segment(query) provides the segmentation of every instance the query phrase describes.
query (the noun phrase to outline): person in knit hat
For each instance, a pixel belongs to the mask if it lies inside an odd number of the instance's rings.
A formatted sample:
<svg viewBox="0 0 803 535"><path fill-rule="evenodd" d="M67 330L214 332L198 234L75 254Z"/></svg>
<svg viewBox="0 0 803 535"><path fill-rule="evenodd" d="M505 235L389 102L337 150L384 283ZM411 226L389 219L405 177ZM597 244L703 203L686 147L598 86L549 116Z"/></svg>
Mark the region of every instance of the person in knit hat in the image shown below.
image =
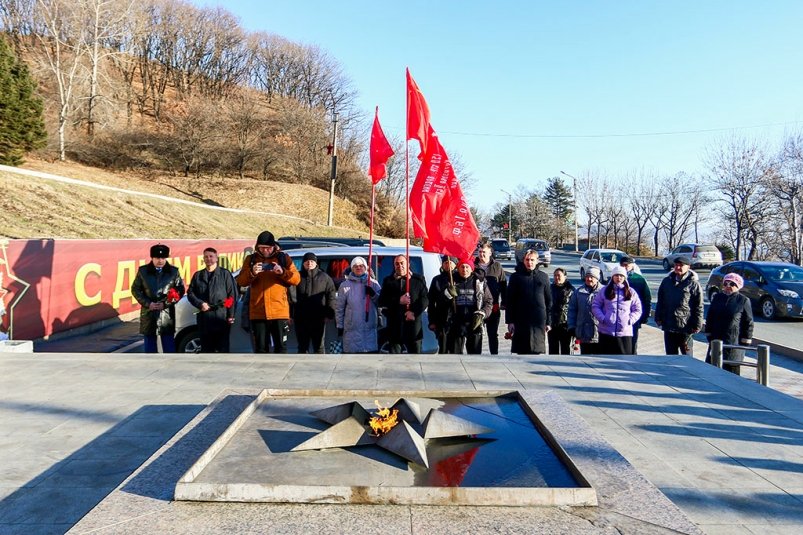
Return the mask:
<svg viewBox="0 0 803 535"><path fill-rule="evenodd" d="M484 272L480 269L474 269L474 258L466 258L458 262L457 271L454 277L454 287L455 291L452 304L453 314L447 339L448 353L462 354L464 347L468 354L482 354L483 325L485 318L492 312L493 302L493 297L485 280Z"/></svg>
<svg viewBox="0 0 803 535"><path fill-rule="evenodd" d="M751 303L749 299L740 292L744 285L742 277L735 273L730 273L724 276L722 284L722 291L715 294L712 300L707 314L704 332L709 342L716 339L721 340L727 345L751 345L754 322ZM723 352L723 359L742 362L744 357L744 350L726 348ZM740 365L723 364L723 369L740 375ZM711 364L710 347L705 361Z"/></svg>
<svg viewBox="0 0 803 535"><path fill-rule="evenodd" d="M264 230L257 238L255 252L244 259L243 266L237 278L238 286L250 288L249 315L255 353L267 353L272 345L275 353L286 353L286 342L289 329L290 310L289 287L299 285L300 275L290 257L281 250L272 233Z"/></svg>
<svg viewBox="0 0 803 535"><path fill-rule="evenodd" d="M599 354L599 340L598 323L592 312L592 304L596 294L602 290L599 280L601 275L600 270L594 266L584 271L584 284L575 289L569 301L569 305L567 321L569 333L580 345L580 354Z"/></svg>
<svg viewBox="0 0 803 535"><path fill-rule="evenodd" d="M298 344L297 353L324 353L323 345L326 322L335 318L336 289L332 278L318 267L318 258L313 252L306 252L302 259L302 267L299 286L295 287L296 298L292 308L293 323Z"/></svg>
<svg viewBox="0 0 803 535"><path fill-rule="evenodd" d="M633 325L641 318L641 304L639 296L629 285L627 281L627 270L621 266L616 266L612 269L610 280L604 290L596 294L592 303L592 314L597 321L599 336L599 353L627 355L633 353L632 348Z"/></svg>

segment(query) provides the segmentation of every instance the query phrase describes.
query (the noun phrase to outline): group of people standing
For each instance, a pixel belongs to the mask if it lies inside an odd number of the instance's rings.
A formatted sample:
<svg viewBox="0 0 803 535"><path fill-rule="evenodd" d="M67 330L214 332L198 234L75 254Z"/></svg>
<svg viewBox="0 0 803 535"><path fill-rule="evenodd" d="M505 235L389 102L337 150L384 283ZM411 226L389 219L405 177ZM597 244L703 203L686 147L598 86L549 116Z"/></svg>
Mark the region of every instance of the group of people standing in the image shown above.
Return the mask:
<svg viewBox="0 0 803 535"><path fill-rule="evenodd" d="M238 286L248 288L247 320L255 353L285 353L289 325L294 325L300 353L323 353L325 325L334 320L345 353L378 352L380 313L385 316L388 348L391 353L420 353L423 336L422 314L428 309L428 328L436 334L440 353L481 354L484 331L491 354L499 354L498 330L503 309L512 354L539 354L554 354L636 354L639 329L650 317L652 297L647 281L634 270L635 260L626 255L612 271L608 284L602 285L597 267L585 270L582 285L575 289L563 268L554 269L552 282L538 268L538 252L529 249L510 277L493 256L491 243L482 243L475 258L442 257L441 273L428 286L422 275L411 273L405 255L394 257L394 272L379 284L363 257L353 258L347 278L336 288L333 279L319 269L314 252L304 254L300 272L289 256L281 250L272 233L265 231L258 236L254 252L246 257L236 280L228 270L218 265L217 251L210 247L203 251L204 268L194 274L186 291L188 300L196 309L202 352L229 352L229 331L234 320ZM702 291L696 275L681 256L659 286L654 321L663 331L666 354L692 354L693 335L704 330L709 339L721 339L726 344L750 344L754 319L749 300L738 292L744 285L739 274L726 274L722 292L715 294L704 324ZM145 352L156 352L158 336L164 352L175 352L175 303L185 294L185 286L177 268L168 264L169 248L159 243L150 248L151 262L140 268L132 286L132 295L141 304L140 331L144 336ZM741 361L743 352L727 349L725 359ZM738 374L738 365L725 367Z"/></svg>

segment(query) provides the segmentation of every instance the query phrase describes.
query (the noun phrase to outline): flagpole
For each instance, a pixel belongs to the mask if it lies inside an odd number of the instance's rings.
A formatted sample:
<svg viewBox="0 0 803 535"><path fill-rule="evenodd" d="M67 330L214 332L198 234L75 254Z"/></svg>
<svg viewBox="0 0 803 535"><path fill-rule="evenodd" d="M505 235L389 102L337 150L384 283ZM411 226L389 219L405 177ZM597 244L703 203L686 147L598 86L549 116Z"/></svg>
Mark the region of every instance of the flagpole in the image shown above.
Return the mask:
<svg viewBox="0 0 803 535"><path fill-rule="evenodd" d="M366 287L370 286L371 282L372 251L373 238L374 232L375 193L375 185L372 180L371 212L370 214L369 235L368 271L368 277L366 283ZM365 314L365 321L368 322L370 308L369 303L370 298L366 291Z"/></svg>
<svg viewBox="0 0 803 535"><path fill-rule="evenodd" d="M406 247L405 254L407 265L407 270L406 293L409 294L410 279L409 246L410 209L409 202L409 142L405 138L405 206L406 210L405 227L405 237ZM409 91L406 86L406 124L405 128L406 138L409 134L409 116L410 98ZM406 69L409 74L409 67ZM409 303L407 307L409 311Z"/></svg>

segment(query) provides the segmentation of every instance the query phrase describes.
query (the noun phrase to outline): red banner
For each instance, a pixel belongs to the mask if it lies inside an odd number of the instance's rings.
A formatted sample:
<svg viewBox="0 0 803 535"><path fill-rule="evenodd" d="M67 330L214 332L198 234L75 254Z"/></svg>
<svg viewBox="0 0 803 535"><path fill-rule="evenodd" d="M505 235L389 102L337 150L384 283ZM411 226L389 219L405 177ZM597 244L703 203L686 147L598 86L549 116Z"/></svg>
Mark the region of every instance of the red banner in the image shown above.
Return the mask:
<svg viewBox="0 0 803 535"><path fill-rule="evenodd" d="M157 242L150 240L7 240L0 243L0 312L4 312L1 327L12 339L31 340L138 310L139 306L132 297L130 288L139 266L149 263L149 247ZM204 267L202 253L204 248L213 247L219 251L220 265L233 271L241 268L245 247L253 247L254 240L166 240L162 242L171 248L170 264L177 266L186 285L194 272Z"/></svg>
<svg viewBox="0 0 803 535"><path fill-rule="evenodd" d="M372 129L370 141L370 154L369 175L372 179L373 184L376 184L387 176L387 169L386 164L390 157L394 156L394 152L387 139L380 125L378 114L378 105L375 112L375 117Z"/></svg>

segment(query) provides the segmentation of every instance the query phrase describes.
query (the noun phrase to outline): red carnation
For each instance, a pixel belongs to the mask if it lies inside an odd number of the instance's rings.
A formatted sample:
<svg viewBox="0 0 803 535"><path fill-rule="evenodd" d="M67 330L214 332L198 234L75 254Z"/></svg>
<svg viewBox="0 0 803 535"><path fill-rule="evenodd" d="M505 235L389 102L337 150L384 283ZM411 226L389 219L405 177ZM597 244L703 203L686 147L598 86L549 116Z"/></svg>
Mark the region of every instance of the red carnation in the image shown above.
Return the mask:
<svg viewBox="0 0 803 535"><path fill-rule="evenodd" d="M174 288L170 288L167 293L166 302L169 304L175 303L179 301L180 300L180 296L176 289Z"/></svg>
<svg viewBox="0 0 803 535"><path fill-rule="evenodd" d="M234 298L230 296L225 299L223 303L224 308L228 309L232 307L234 304Z"/></svg>

